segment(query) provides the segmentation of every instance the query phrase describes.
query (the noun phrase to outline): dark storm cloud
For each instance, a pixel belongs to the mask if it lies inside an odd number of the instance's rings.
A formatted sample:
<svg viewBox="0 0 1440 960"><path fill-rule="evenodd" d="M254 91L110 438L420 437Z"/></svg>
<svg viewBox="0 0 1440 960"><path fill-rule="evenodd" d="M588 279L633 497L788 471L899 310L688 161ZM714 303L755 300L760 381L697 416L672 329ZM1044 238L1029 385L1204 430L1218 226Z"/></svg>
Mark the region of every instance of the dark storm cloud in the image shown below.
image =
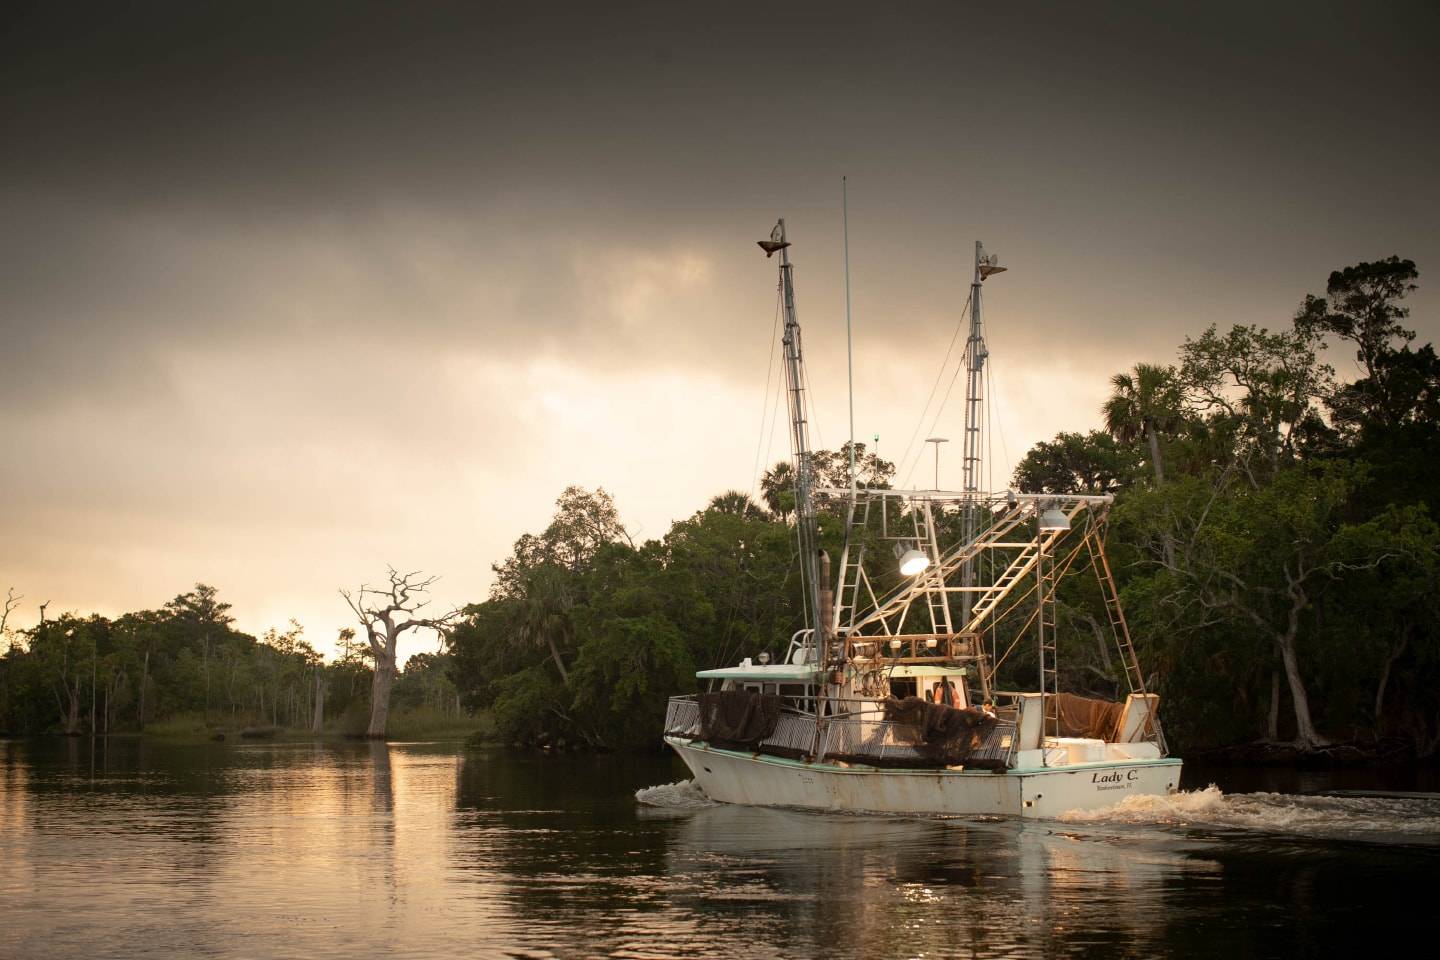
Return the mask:
<svg viewBox="0 0 1440 960"><path fill-rule="evenodd" d="M751 244L783 213L792 231L817 389L832 401L842 308L838 178L850 175L852 252L862 393L924 393L967 291L971 244L978 235L1013 268L988 295L994 357L1031 389L1033 410L1089 416L1090 399L1042 395L1046 383L1095 384L1138 359L1168 360L1182 337L1216 321L1280 324L1334 267L1396 253L1418 260L1424 280L1440 263L1436 44L1440 11L1434 4L678 4L182 3L10 5L0 35L0 429L14 441L0 483L33 513L9 534L14 552L67 536L83 544L102 513L145 524L246 525L245 535L362 520L380 524L387 504L448 470L466 478L433 505L451 514L586 412L600 473L629 445L685 443L683 422L658 416L654 403L702 377L707 387L683 401L718 425L763 373L775 278ZM480 571L520 532L496 521L475 534ZM387 462L397 442L421 472L382 482L364 464ZM1415 300L1415 325L1434 338L1436 294L1427 286ZM697 463L693 500L707 495L722 464ZM461 463L465 441L483 435L485 464ZM43 466L68 457L74 466L60 482ZM0 556L0 575L23 576L24 563Z"/></svg>

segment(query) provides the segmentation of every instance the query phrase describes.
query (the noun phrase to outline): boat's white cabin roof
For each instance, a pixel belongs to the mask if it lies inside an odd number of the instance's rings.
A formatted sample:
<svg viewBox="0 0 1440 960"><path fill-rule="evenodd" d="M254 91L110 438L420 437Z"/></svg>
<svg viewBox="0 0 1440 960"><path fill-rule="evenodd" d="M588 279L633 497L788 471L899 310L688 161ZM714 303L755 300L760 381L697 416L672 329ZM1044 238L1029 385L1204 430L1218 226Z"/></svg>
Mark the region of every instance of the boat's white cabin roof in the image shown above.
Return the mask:
<svg viewBox="0 0 1440 960"><path fill-rule="evenodd" d="M747 657L739 666L699 671L695 674L698 679L741 680L755 682L791 682L812 683L819 682L822 673L810 664L755 664Z"/></svg>

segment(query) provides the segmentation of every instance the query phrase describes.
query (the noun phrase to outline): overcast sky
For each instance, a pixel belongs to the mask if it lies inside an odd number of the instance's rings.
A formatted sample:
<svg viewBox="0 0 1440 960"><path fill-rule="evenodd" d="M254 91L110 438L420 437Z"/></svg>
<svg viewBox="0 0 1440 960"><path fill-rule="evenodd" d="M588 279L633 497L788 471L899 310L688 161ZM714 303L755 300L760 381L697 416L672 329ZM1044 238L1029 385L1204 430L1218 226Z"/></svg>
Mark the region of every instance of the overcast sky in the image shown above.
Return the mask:
<svg viewBox="0 0 1440 960"><path fill-rule="evenodd" d="M985 306L994 380L993 484L1035 440L1096 426L1108 376L1139 361L1170 361L1183 338L1215 323L1286 324L1305 292L1322 293L1329 270L1394 253L1417 260L1423 278L1412 318L1423 340L1440 339L1440 67L1440 8L1433 3L1283 4L683 4L263 3L7 4L0 42L0 581L28 597L13 623L34 623L36 607L111 614L159 605L201 580L218 586L243 628L257 632L295 616L322 649L348 619L336 588L382 577L387 564L441 574L437 606L479 600L517 535L544 527L565 484L609 489L633 533L655 538L724 489L753 487L756 463L786 456L784 430L761 430L775 310L775 270L753 244L787 217L820 444L834 448L847 436L840 177L849 176L858 434L898 459L916 427L966 298L976 238L1011 268L987 283ZM933 431L959 439L962 405L953 397ZM942 485L959 486L957 443L941 453ZM912 483L931 483L929 454Z"/></svg>

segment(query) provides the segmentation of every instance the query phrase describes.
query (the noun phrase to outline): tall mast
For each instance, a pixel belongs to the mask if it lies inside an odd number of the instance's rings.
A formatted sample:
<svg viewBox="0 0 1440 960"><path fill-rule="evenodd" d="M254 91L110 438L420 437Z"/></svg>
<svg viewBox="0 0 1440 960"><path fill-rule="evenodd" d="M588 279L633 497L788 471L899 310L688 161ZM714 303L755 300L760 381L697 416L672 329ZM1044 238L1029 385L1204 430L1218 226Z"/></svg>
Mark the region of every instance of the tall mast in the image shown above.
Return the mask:
<svg viewBox="0 0 1440 960"><path fill-rule="evenodd" d="M791 444L795 467L796 519L798 545L801 559L802 587L807 605L807 623L812 629L819 661L824 663L828 658L826 625L820 605L820 585L818 565L818 538L812 494L814 483L812 454L809 445L801 332L796 315L794 299L793 268L788 255L789 244L785 236L785 221L781 218L772 232L770 240L760 242L768 257L779 251L781 258L779 268L785 324L782 338L791 428Z"/></svg>
<svg viewBox="0 0 1440 960"><path fill-rule="evenodd" d="M962 543L972 542L978 534L980 506L978 499L983 447L983 367L988 355L983 333L982 318L982 283L990 275L1007 269L998 265L998 257L985 255L981 241L976 241L973 279L970 300L971 306L970 329L964 356L967 372L963 450L963 472ZM971 588L975 586L974 560L966 560L961 569L962 587Z"/></svg>

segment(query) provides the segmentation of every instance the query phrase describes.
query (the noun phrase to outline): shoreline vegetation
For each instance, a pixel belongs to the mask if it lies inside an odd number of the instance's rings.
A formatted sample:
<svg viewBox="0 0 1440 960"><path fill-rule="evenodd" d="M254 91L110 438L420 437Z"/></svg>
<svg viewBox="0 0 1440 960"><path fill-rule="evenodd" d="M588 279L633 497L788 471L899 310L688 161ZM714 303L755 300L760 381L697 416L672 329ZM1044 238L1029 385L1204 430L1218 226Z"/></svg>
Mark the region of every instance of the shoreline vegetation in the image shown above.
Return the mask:
<svg viewBox="0 0 1440 960"><path fill-rule="evenodd" d="M1175 364L1138 364L1114 377L1094 429L1037 443L1015 467L1012 487L1029 493L1114 493L1108 548L1149 687L1159 691L1169 744L1186 759L1252 764L1345 765L1434 760L1440 747L1440 541L1433 502L1440 487L1440 361L1430 343L1417 346L1401 301L1418 287L1415 263L1392 257L1333 272L1324 297L1309 295L1279 328L1212 324L1178 346ZM296 622L256 637L236 631L216 588L202 584L157 609L108 618L67 613L24 631L4 627L23 599L11 591L0 619L0 735L141 733L171 740L266 730L283 739L382 736L397 740L440 735L554 750L657 749L667 697L696 690L695 671L766 652L778 658L803 620L793 532L793 466L782 461L763 473L759 498L725 491L657 539L635 543L606 491L567 487L546 530L517 539L484 600L422 623L443 637L441 652L405 655L407 622L384 605L430 581L391 570L389 586L345 595L366 638L342 630L336 659L325 663ZM1059 600L1061 689L1111 700L1124 696L1124 674L1109 653L1099 592L1074 578ZM1036 671L1033 645L1019 635L995 637L999 649L1016 648L999 673L1000 684L1027 685ZM857 443L854 452L860 484L891 486L897 468ZM814 453L820 485L848 487L850 449ZM820 506L820 547L837 556L845 528L839 505Z"/></svg>

